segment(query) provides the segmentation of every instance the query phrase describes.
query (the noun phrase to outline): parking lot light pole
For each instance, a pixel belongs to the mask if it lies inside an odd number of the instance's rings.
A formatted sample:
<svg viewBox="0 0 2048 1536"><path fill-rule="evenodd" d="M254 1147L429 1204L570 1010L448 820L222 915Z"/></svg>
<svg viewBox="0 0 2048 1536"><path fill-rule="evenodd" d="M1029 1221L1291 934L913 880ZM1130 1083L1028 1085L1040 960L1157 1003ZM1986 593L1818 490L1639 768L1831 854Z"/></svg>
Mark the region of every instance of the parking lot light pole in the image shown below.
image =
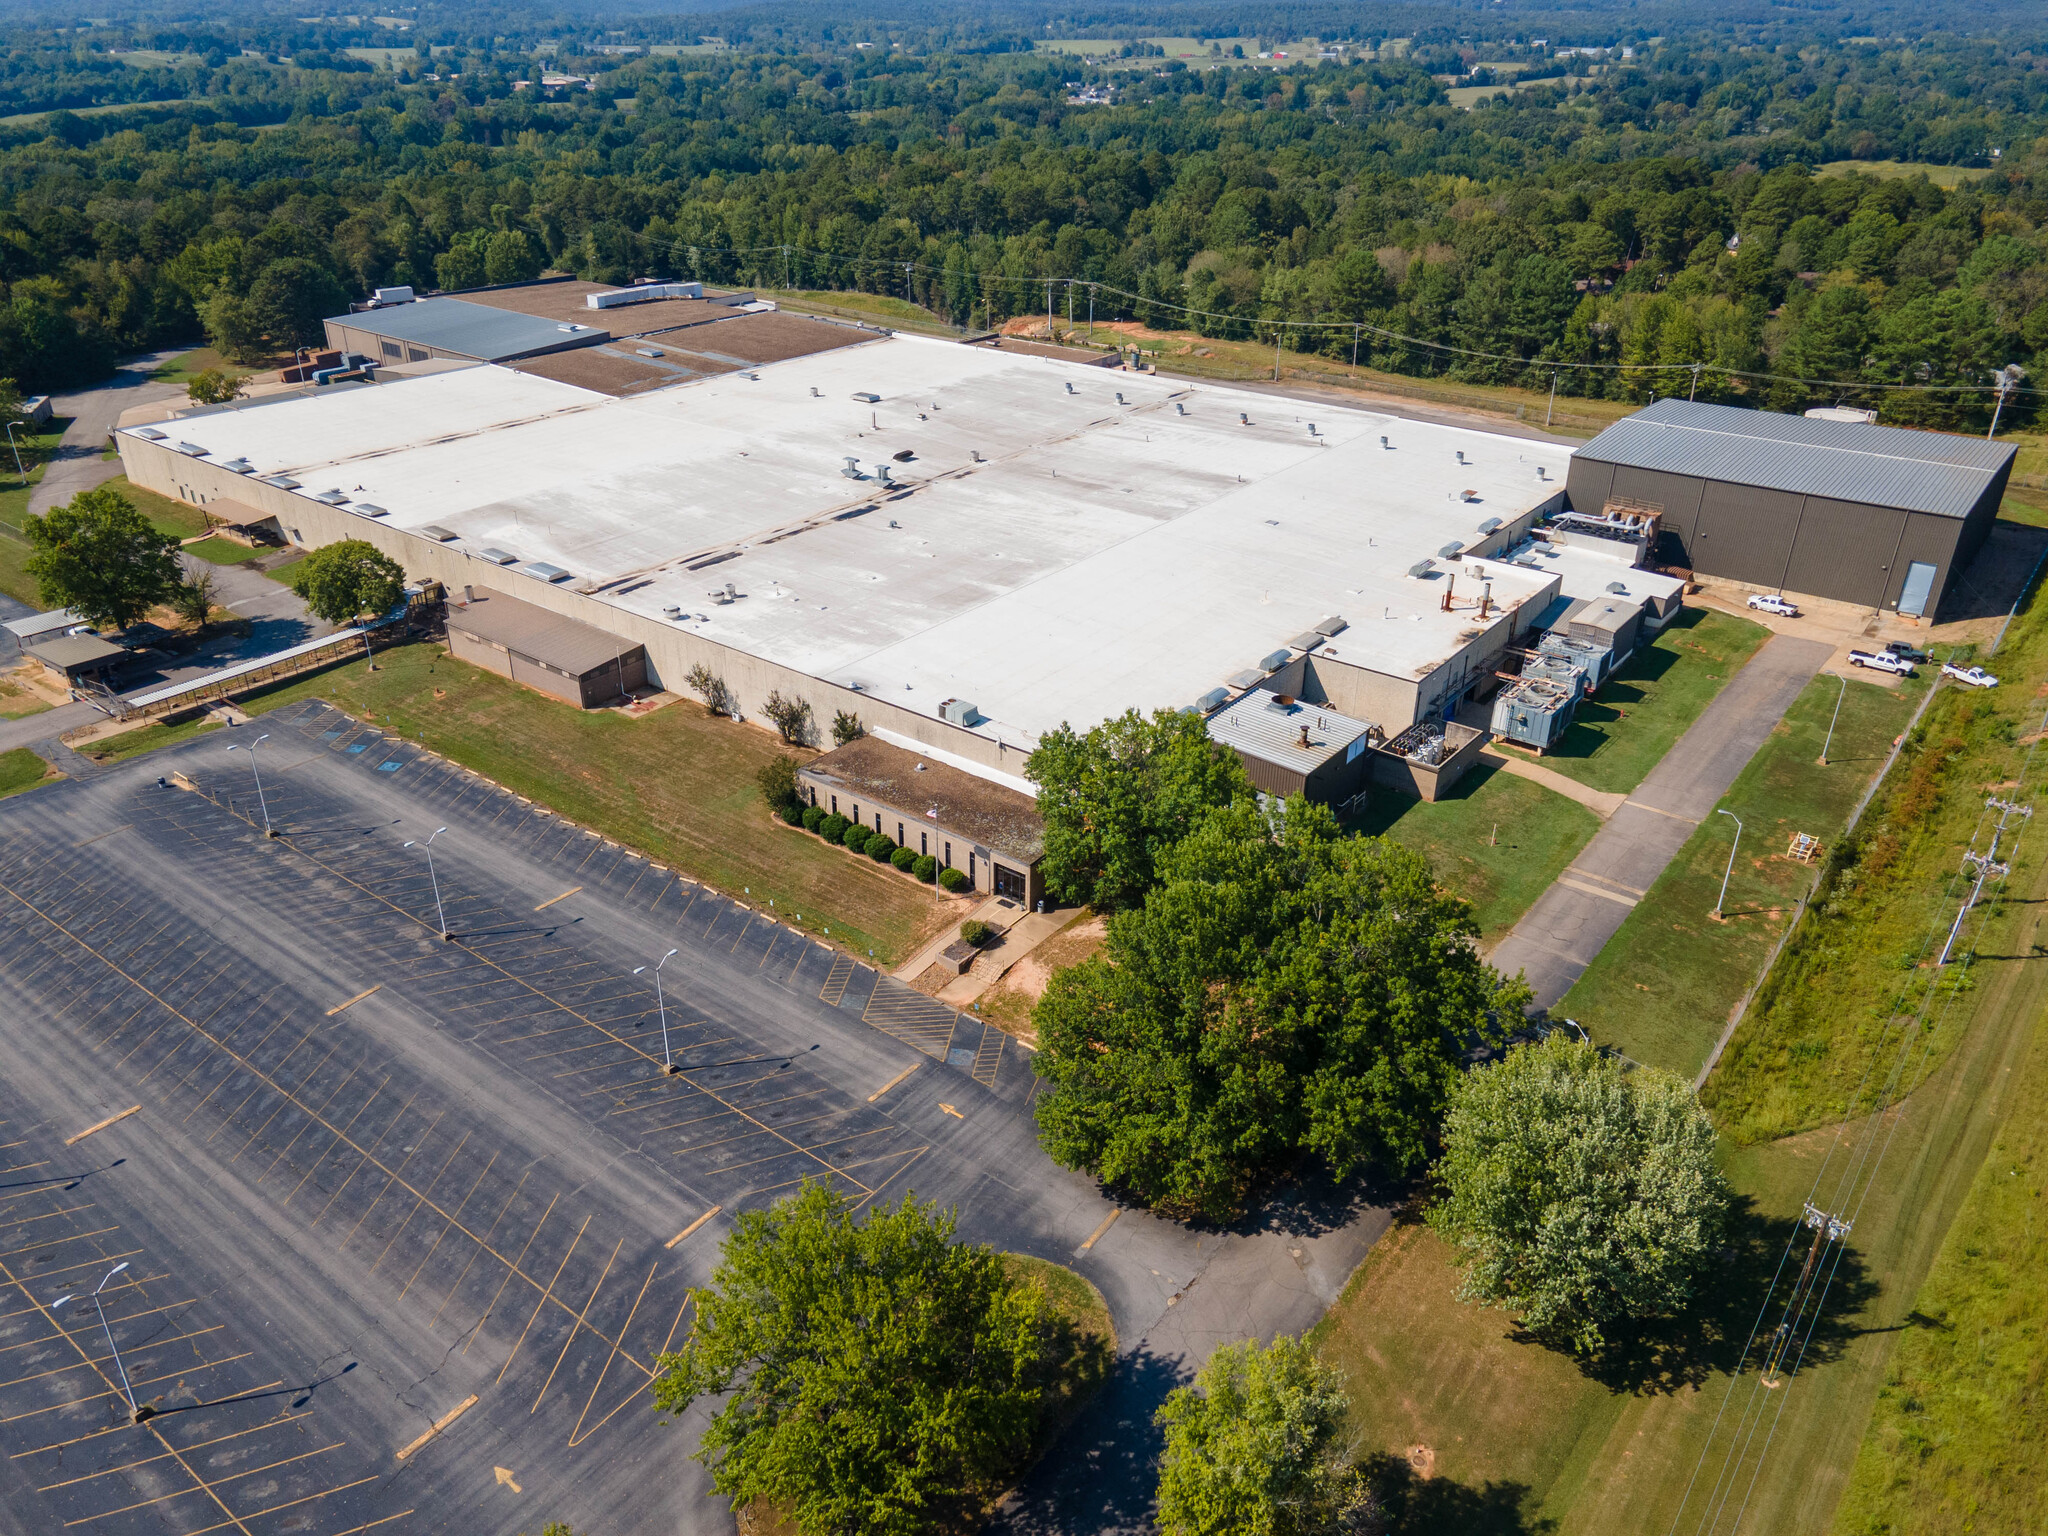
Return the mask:
<svg viewBox="0 0 2048 1536"><path fill-rule="evenodd" d="M1828 767L1828 755L1832 739L1832 734L1839 717L1839 713L1846 691L1846 673L1839 676L1840 687L1837 703L1831 716L1830 725L1819 760L1819 766Z"/></svg>
<svg viewBox="0 0 2048 1536"><path fill-rule="evenodd" d="M119 1373L123 1394L130 1408L132 1423L140 1423L153 1415L155 1411L138 1405L133 1394L132 1387L106 1318L100 1298L106 1284L130 1266L124 1261L111 1269L102 1279L91 1294L94 1305ZM58 1298L50 1304L50 1310L54 1312L74 1298L70 1293Z"/></svg>
<svg viewBox="0 0 2048 1536"><path fill-rule="evenodd" d="M448 828L444 826L439 828L424 841L418 843L426 853L436 905L440 936L444 942L453 940L445 919L445 915L438 889L438 881L431 855L431 842ZM408 841L402 845L408 849L416 845L416 841Z"/></svg>
<svg viewBox="0 0 2048 1536"><path fill-rule="evenodd" d="M676 1075L682 1070L673 1062L666 1023L665 1002L660 976L661 970L668 959L679 951L672 947L652 968L657 992L657 1002L664 1052L664 1072L668 1075ZM637 976L648 970L646 966L635 968L632 974Z"/></svg>
<svg viewBox="0 0 2048 1536"><path fill-rule="evenodd" d="M14 428L26 426L25 422L16 421L7 423L7 436L17 467L18 477L25 481L26 475L20 455L18 444L14 437Z"/></svg>
<svg viewBox="0 0 2048 1536"><path fill-rule="evenodd" d="M1735 821L1737 830L1728 861L1714 914L1717 920L1722 919L1725 895L1743 828L1742 820L1731 811L1717 808L1717 814L1728 816Z"/></svg>
<svg viewBox="0 0 2048 1536"><path fill-rule="evenodd" d="M257 766L255 748L268 739L266 732L251 743L230 745L227 750L231 752L240 749L248 751L264 821L264 828L266 837L274 838L276 836L267 813L267 803L260 779L260 770Z"/></svg>

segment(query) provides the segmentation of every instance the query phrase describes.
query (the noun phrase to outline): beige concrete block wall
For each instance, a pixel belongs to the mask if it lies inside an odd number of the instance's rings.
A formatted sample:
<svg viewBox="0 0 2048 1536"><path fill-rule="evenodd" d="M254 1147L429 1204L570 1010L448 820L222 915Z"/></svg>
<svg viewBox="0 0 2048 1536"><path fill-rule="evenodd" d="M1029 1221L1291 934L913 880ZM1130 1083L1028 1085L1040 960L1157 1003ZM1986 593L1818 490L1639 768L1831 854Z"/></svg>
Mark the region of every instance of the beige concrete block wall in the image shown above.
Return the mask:
<svg viewBox="0 0 2048 1536"><path fill-rule="evenodd" d="M436 579L457 595L465 585L487 586L646 647L649 684L689 695L686 677L699 662L723 678L736 697L742 716L765 727L764 703L771 691L810 702L818 736L826 743L835 711L858 714L867 728L888 728L927 746L1014 776L1022 773L1024 754L973 732L740 651L570 590L513 574L458 549L180 454L163 445L123 433L117 435L124 470L133 483L195 505L224 497L275 513L289 541L311 549L350 538L367 541L399 563L411 579Z"/></svg>

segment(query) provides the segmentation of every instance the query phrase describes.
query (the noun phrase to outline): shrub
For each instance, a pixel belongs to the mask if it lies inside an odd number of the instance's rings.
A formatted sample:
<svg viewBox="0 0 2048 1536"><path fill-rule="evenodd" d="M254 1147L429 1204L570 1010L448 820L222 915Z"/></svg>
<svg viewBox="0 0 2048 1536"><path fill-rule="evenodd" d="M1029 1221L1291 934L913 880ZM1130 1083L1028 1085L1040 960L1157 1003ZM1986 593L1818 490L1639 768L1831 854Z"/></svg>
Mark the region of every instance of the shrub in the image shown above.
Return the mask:
<svg viewBox="0 0 2048 1536"><path fill-rule="evenodd" d="M968 887L969 882L964 872L956 868L948 867L938 875L938 884L949 893L956 893Z"/></svg>
<svg viewBox="0 0 2048 1536"><path fill-rule="evenodd" d="M824 818L815 829L820 836L831 842L840 842L851 824L845 816L835 813Z"/></svg>
<svg viewBox="0 0 2048 1536"><path fill-rule="evenodd" d="M857 714L840 711L835 711L832 733L836 745L842 745L866 735L865 728Z"/></svg>
<svg viewBox="0 0 2048 1536"><path fill-rule="evenodd" d="M856 851L864 851L869 838L878 835L864 826L857 823L850 823L841 838L845 846Z"/></svg>
<svg viewBox="0 0 2048 1536"><path fill-rule="evenodd" d="M969 920L962 923L958 934L961 940L978 948L984 946L995 936L996 931L991 924L977 920Z"/></svg>
<svg viewBox="0 0 2048 1536"><path fill-rule="evenodd" d="M763 712L776 727L783 740L792 745L809 746L815 731L811 704L804 700L786 698L777 691L771 691L763 707Z"/></svg>
<svg viewBox="0 0 2048 1536"><path fill-rule="evenodd" d="M737 712L737 702L722 678L714 674L702 663L693 665L686 677L686 684L704 699L707 708L712 714L734 716Z"/></svg>
<svg viewBox="0 0 2048 1536"><path fill-rule="evenodd" d="M805 829L814 832L819 831L821 825L827 818L828 814L823 807L813 805L802 808L801 823Z"/></svg>
<svg viewBox="0 0 2048 1536"><path fill-rule="evenodd" d="M899 846L889 855L891 864L898 870L907 871L918 861L919 854L905 846Z"/></svg>
<svg viewBox="0 0 2048 1536"><path fill-rule="evenodd" d="M793 758L779 754L761 765L756 774L757 782L772 809L798 804L798 792L796 775L797 763Z"/></svg>
<svg viewBox="0 0 2048 1536"><path fill-rule="evenodd" d="M918 880L929 883L934 879L937 868L936 857L929 855L918 855L915 860L912 871Z"/></svg>
<svg viewBox="0 0 2048 1536"><path fill-rule="evenodd" d="M806 808L794 802L780 806L778 813L785 822L794 827L801 827L805 825Z"/></svg>
<svg viewBox="0 0 2048 1536"><path fill-rule="evenodd" d="M869 840L865 851L870 858L880 862L891 859L896 852L900 851L894 840L878 832Z"/></svg>

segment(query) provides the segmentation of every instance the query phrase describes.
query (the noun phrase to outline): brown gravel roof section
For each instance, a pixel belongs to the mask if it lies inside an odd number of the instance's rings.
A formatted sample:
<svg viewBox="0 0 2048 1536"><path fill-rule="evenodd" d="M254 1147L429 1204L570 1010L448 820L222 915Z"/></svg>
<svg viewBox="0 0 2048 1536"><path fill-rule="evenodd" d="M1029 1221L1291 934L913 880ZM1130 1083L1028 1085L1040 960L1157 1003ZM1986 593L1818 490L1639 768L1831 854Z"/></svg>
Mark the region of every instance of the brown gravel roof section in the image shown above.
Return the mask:
<svg viewBox="0 0 2048 1536"><path fill-rule="evenodd" d="M587 294L616 291L616 287L580 281L567 281L485 291L471 291L453 295L469 302L513 311L557 322L578 323L605 330L615 337L635 336L731 312L724 306L715 305L706 300L669 299L648 301L606 310L589 309L584 300Z"/></svg>
<svg viewBox="0 0 2048 1536"><path fill-rule="evenodd" d="M907 814L921 816L925 808L935 809L937 817L920 819L1027 862L1035 861L1043 851L1043 825L1032 797L866 735L800 766L799 774L847 795L871 797Z"/></svg>
<svg viewBox="0 0 2048 1536"><path fill-rule="evenodd" d="M619 354L615 347L602 345L526 359L507 365L521 372L619 397L688 381L692 376L732 371L733 365L679 356L676 361L693 371L686 373L662 368L647 360Z"/></svg>
<svg viewBox="0 0 2048 1536"><path fill-rule="evenodd" d="M776 312L740 315L712 326L701 326L652 340L737 358L746 363L771 363L879 339L878 334L788 313Z"/></svg>

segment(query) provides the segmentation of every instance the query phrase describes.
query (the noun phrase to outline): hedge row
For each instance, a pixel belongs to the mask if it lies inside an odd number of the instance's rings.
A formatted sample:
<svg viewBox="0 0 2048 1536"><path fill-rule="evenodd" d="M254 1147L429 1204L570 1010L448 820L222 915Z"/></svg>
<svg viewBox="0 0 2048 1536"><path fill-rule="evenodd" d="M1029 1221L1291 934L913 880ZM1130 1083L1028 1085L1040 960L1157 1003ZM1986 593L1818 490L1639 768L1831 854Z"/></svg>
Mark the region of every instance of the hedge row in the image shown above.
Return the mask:
<svg viewBox="0 0 2048 1536"><path fill-rule="evenodd" d="M782 807L779 813L788 824L806 829L831 842L839 843L878 862L886 862L926 883L936 880L947 891L957 891L965 885L965 877L956 869L939 870L936 858L899 846L883 833L866 828L837 813L828 814L820 807L791 803Z"/></svg>

